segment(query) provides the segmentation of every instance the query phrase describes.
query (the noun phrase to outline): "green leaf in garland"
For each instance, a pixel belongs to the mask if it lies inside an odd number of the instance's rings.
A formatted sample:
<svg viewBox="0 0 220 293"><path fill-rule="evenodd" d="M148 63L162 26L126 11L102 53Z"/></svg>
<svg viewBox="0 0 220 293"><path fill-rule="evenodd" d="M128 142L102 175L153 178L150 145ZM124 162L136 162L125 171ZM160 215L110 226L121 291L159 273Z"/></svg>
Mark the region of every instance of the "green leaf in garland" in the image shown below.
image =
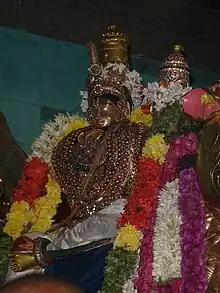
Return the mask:
<svg viewBox="0 0 220 293"><path fill-rule="evenodd" d="M173 105L169 106L163 110L157 118L153 121L153 125L151 129L148 134L150 136L154 134L163 133L165 136L166 141L168 142L170 141L170 137L172 133L177 131L178 127L179 119L182 112L182 108L180 104L178 103L174 103Z"/></svg>
<svg viewBox="0 0 220 293"><path fill-rule="evenodd" d="M8 258L8 254L12 248L13 242L12 238L7 234L3 233L1 233L0 236L0 287L2 287L4 283L6 275L7 275L8 267L8 262L9 264Z"/></svg>
<svg viewBox="0 0 220 293"><path fill-rule="evenodd" d="M134 271L137 259L137 253L135 252L128 251L121 248L115 248L110 252L106 259L106 266L105 270L104 279L101 290L100 289L99 293L122 293L123 288L124 284L129 278L133 272Z"/></svg>

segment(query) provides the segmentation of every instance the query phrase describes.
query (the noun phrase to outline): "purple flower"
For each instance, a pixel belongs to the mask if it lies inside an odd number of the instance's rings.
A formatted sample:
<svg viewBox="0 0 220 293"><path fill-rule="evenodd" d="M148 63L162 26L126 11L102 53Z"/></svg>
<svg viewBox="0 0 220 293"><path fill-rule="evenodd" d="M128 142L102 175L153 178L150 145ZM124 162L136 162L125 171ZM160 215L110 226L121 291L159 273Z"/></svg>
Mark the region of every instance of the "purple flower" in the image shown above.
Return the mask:
<svg viewBox="0 0 220 293"><path fill-rule="evenodd" d="M188 168L180 172L179 183L179 193L180 191L179 204L180 211L182 218L182 223L180 228L181 238L181 250L182 254L181 269L182 279L180 292L183 293L197 292L201 293L206 292L207 286L207 282L205 270L205 266L207 258L205 247L205 214L203 208L203 197L199 188L195 171L193 168Z"/></svg>

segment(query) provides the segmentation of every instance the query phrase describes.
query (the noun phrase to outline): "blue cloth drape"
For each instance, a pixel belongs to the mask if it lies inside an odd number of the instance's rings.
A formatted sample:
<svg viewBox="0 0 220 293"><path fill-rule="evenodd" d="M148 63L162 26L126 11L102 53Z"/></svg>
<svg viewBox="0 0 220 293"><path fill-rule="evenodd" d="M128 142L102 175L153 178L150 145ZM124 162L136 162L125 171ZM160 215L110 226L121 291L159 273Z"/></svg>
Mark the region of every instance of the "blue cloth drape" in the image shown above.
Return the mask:
<svg viewBox="0 0 220 293"><path fill-rule="evenodd" d="M66 281L70 282L77 286L86 293L96 293L100 289L103 279L104 275L105 259L108 253L112 247L112 245L107 245L102 247L98 248L79 254L75 256L70 256L66 258L62 259L57 259L50 265L46 268L45 273L56 278L62 279Z"/></svg>

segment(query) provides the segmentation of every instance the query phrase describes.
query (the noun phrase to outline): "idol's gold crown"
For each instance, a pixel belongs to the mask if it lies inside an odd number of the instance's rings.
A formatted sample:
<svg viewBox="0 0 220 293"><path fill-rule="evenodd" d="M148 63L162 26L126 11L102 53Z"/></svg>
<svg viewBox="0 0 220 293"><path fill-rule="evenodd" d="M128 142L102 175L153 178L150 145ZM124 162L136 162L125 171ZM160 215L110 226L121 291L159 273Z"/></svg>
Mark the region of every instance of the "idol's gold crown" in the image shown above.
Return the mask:
<svg viewBox="0 0 220 293"><path fill-rule="evenodd" d="M95 97L99 97L105 94L111 94L123 99L127 98L128 94L128 90L124 86L126 77L126 73L128 69L129 59L128 45L129 43L128 38L122 33L119 30L116 25L112 25L108 27L106 32L102 34L100 39L99 54L94 43L89 43L90 62L89 77L88 75L87 83L89 98L90 105Z"/></svg>
<svg viewBox="0 0 220 293"><path fill-rule="evenodd" d="M121 32L119 30L117 26L115 25L109 25L105 33L101 35L100 42L100 51L99 55L100 61L103 65L107 64L109 62L113 62L122 63L126 65L130 64L129 63L129 41L127 37Z"/></svg>
<svg viewBox="0 0 220 293"><path fill-rule="evenodd" d="M186 57L184 52L184 48L180 45L174 45L172 53L168 55L168 56L165 60L161 65L160 70L160 78L162 82L170 83L171 82L178 82L181 84L186 88L189 84L190 71L187 58Z"/></svg>

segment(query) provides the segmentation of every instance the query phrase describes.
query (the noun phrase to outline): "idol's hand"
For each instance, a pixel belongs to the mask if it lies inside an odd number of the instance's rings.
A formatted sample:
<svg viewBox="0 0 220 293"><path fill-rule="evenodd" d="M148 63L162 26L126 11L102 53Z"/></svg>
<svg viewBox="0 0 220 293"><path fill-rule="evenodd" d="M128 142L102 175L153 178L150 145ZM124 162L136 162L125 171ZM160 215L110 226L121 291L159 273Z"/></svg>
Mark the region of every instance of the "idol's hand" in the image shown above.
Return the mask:
<svg viewBox="0 0 220 293"><path fill-rule="evenodd" d="M12 249L8 256L9 258L9 263L11 267L14 272L20 272L31 269L44 266L45 265L44 258L42 252L50 241L40 237L33 239L30 238L26 236L22 236L15 240L15 241Z"/></svg>
<svg viewBox="0 0 220 293"><path fill-rule="evenodd" d="M35 257L34 255L26 254L22 254L10 252L8 256L9 258L9 263L11 267L12 270L17 273L17 272L21 272L38 267L39 267L38 263L36 262Z"/></svg>

